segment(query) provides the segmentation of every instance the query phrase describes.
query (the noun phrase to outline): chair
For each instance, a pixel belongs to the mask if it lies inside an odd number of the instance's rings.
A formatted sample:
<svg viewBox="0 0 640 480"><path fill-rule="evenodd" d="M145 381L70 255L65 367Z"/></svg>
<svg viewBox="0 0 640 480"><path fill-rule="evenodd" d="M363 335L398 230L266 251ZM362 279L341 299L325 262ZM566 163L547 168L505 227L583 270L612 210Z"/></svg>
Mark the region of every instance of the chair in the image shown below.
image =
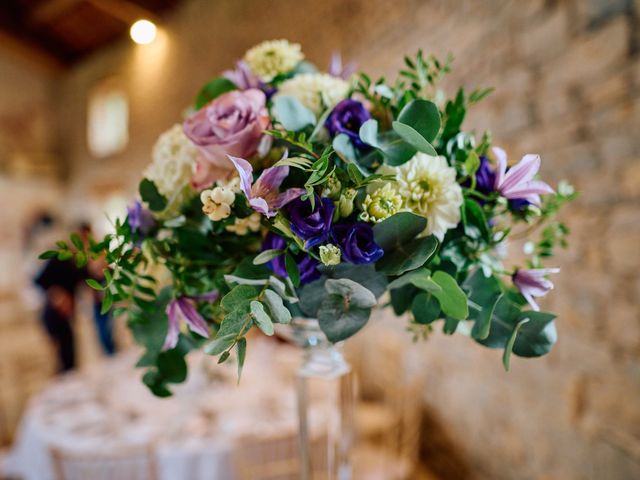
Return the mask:
<svg viewBox="0 0 640 480"><path fill-rule="evenodd" d="M247 438L240 441L240 445L234 449L234 467L237 480L298 480L300 476L299 447L297 431L277 437ZM314 468L313 476L314 480L324 480L327 474L320 469L326 465L327 457L327 436L323 435L312 440L311 451L311 462Z"/></svg>
<svg viewBox="0 0 640 480"><path fill-rule="evenodd" d="M52 448L51 452L56 480L156 480L156 467L152 450L148 446L144 448L130 448L126 450L108 451L98 453L88 452L84 453L67 451L63 449Z"/></svg>

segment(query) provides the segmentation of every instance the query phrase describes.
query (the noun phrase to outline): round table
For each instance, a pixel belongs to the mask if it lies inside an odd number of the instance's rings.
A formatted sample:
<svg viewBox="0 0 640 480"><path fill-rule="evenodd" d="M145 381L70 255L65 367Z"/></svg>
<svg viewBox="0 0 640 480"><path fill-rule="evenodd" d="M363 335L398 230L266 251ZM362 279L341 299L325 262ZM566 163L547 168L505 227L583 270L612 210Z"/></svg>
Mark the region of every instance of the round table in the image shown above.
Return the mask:
<svg viewBox="0 0 640 480"><path fill-rule="evenodd" d="M254 339L250 345L241 382L237 385L236 368L233 362L217 366L216 359L199 353L192 354L189 359L189 377L186 383L174 387L174 396L166 399L155 398L140 381L142 371L134 368L138 352L125 352L86 372L69 374L58 379L31 401L23 418L15 446L7 460L7 473L29 480L57 480L53 452L59 450L79 455L148 449L153 457L155 475L158 480L198 480L233 479L233 453L245 438L264 438L266 443L273 436L280 436L285 432L295 433L297 426L294 380L300 353L293 347L270 340ZM322 425L322 415L318 413L315 424Z"/></svg>

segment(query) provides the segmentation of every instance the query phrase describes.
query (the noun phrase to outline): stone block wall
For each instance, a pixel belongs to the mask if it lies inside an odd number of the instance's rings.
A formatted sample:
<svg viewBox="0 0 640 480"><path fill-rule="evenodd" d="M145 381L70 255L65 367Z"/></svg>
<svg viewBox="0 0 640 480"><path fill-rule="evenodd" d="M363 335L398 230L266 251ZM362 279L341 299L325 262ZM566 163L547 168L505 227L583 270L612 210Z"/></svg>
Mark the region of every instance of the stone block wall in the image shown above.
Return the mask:
<svg viewBox="0 0 640 480"><path fill-rule="evenodd" d="M310 60L325 66L333 49L375 74L390 74L402 65L402 55L421 48L442 56L451 51L456 58L452 75L443 83L449 95L458 83L467 87L496 86L496 92L469 114L468 125L493 132L496 143L505 147L513 161L526 153L539 153L543 160L542 175L554 182L566 177L583 193L563 215L573 232L571 250L560 254L552 263L564 269L545 305L559 312L559 343L550 355L540 360L514 359L510 374L502 370L499 352L484 350L462 336L447 338L437 332L424 346L423 368L427 381L424 399L468 461L472 477L492 479L617 479L640 478L640 304L640 252L640 53L640 2L629 0L326 0L322 2L309 0L190 0L165 20L163 40L152 48L134 47L124 40L67 73L58 84L55 97L60 123L65 126L60 143L69 164L71 203L111 188L132 193L156 136L175 122L201 83L233 63L250 45L265 39L284 37L301 42ZM121 155L96 161L86 151L84 132L86 94L98 80L115 74L123 80L131 100L131 145Z"/></svg>

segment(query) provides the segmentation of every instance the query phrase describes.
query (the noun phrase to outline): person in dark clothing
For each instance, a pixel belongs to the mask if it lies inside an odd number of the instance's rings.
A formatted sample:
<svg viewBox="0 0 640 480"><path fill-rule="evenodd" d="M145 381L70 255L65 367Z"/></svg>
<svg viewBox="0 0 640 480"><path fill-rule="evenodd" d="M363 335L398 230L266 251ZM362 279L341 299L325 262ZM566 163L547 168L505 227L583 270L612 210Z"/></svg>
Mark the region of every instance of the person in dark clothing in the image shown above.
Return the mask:
<svg viewBox="0 0 640 480"><path fill-rule="evenodd" d="M46 330L56 347L59 359L60 371L65 372L75 368L75 347L72 323L75 305L75 292L77 287L86 277L86 271L77 268L71 261L61 261L56 258L49 260L34 280L35 284L45 291L46 295L45 303L42 315L42 319Z"/></svg>

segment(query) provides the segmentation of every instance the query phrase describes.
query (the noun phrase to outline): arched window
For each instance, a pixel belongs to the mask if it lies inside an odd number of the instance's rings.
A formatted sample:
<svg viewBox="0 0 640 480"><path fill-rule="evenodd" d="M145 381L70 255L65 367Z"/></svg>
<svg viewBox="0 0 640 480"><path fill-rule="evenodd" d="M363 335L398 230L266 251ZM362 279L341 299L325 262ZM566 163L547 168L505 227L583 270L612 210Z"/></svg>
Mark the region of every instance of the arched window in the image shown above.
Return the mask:
<svg viewBox="0 0 640 480"><path fill-rule="evenodd" d="M89 151L96 157L101 158L116 154L124 150L128 142L129 110L128 97L116 78L108 78L99 83L90 93L88 100L87 125L87 138Z"/></svg>

